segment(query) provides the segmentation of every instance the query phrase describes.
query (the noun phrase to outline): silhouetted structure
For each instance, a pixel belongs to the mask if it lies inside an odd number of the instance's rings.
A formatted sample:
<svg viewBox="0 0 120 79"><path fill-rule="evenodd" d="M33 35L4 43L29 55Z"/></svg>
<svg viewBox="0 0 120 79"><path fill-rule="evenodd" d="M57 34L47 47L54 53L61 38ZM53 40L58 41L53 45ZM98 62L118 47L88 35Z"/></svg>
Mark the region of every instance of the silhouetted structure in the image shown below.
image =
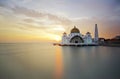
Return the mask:
<svg viewBox="0 0 120 79"><path fill-rule="evenodd" d="M64 46L68 45L69 46L75 46L73 45L77 46L75 45L80 46L85 46L85 45L89 46L94 45L98 45L98 31L97 24L95 24L95 35L94 40L93 40L90 32L88 32L84 35L81 33L79 29L75 26L74 27L71 31L70 34L66 35L68 34L64 32L62 37L62 41L60 45Z"/></svg>
<svg viewBox="0 0 120 79"><path fill-rule="evenodd" d="M97 43L99 39L98 32L97 24L95 24L95 30L94 34L95 32L94 38L94 42L96 42Z"/></svg>
<svg viewBox="0 0 120 79"><path fill-rule="evenodd" d="M104 44L102 45L111 46L120 46L120 36L117 36L111 39L105 39Z"/></svg>

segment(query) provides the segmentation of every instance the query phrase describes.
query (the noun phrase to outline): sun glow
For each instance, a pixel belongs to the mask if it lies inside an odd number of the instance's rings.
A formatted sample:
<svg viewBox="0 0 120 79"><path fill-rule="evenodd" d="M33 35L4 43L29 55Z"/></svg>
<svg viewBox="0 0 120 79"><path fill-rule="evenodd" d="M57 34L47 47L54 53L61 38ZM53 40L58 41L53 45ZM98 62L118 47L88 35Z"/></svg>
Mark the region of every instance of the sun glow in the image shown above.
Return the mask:
<svg viewBox="0 0 120 79"><path fill-rule="evenodd" d="M61 37L60 36L56 36L53 38L57 41L60 41L61 39Z"/></svg>
<svg viewBox="0 0 120 79"><path fill-rule="evenodd" d="M53 34L48 34L46 35L47 39L56 41L60 41L61 40L61 36Z"/></svg>

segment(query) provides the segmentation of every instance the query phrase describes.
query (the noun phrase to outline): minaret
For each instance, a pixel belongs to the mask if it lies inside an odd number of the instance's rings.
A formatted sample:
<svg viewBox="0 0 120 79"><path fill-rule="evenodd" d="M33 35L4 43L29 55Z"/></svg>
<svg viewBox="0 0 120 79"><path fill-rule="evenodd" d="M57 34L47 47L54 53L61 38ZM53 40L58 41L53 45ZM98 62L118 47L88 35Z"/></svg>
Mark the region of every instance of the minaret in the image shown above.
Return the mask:
<svg viewBox="0 0 120 79"><path fill-rule="evenodd" d="M95 24L95 33L94 40L97 44L99 38L98 31L97 24Z"/></svg>
<svg viewBox="0 0 120 79"><path fill-rule="evenodd" d="M62 44L66 44L67 42L67 35L64 31L62 38Z"/></svg>

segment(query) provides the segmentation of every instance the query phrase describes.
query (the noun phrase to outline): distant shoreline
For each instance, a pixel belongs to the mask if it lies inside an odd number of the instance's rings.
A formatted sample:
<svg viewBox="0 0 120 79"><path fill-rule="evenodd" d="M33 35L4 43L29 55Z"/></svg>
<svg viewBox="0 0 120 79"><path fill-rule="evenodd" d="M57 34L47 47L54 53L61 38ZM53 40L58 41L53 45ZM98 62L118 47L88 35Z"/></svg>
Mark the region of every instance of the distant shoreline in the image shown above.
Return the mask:
<svg viewBox="0 0 120 79"><path fill-rule="evenodd" d="M104 46L115 47L120 47L120 44L104 44L99 46Z"/></svg>

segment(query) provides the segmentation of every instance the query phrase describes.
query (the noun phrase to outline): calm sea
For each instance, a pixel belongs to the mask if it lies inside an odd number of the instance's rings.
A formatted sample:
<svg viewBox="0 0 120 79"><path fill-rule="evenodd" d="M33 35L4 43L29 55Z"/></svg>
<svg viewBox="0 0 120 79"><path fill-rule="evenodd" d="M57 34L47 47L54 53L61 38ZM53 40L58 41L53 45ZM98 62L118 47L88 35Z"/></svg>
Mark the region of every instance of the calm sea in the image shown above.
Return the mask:
<svg viewBox="0 0 120 79"><path fill-rule="evenodd" d="M0 79L120 79L120 47L105 47L101 46L83 47L66 47L54 46L50 43L1 43L0 46Z"/></svg>

